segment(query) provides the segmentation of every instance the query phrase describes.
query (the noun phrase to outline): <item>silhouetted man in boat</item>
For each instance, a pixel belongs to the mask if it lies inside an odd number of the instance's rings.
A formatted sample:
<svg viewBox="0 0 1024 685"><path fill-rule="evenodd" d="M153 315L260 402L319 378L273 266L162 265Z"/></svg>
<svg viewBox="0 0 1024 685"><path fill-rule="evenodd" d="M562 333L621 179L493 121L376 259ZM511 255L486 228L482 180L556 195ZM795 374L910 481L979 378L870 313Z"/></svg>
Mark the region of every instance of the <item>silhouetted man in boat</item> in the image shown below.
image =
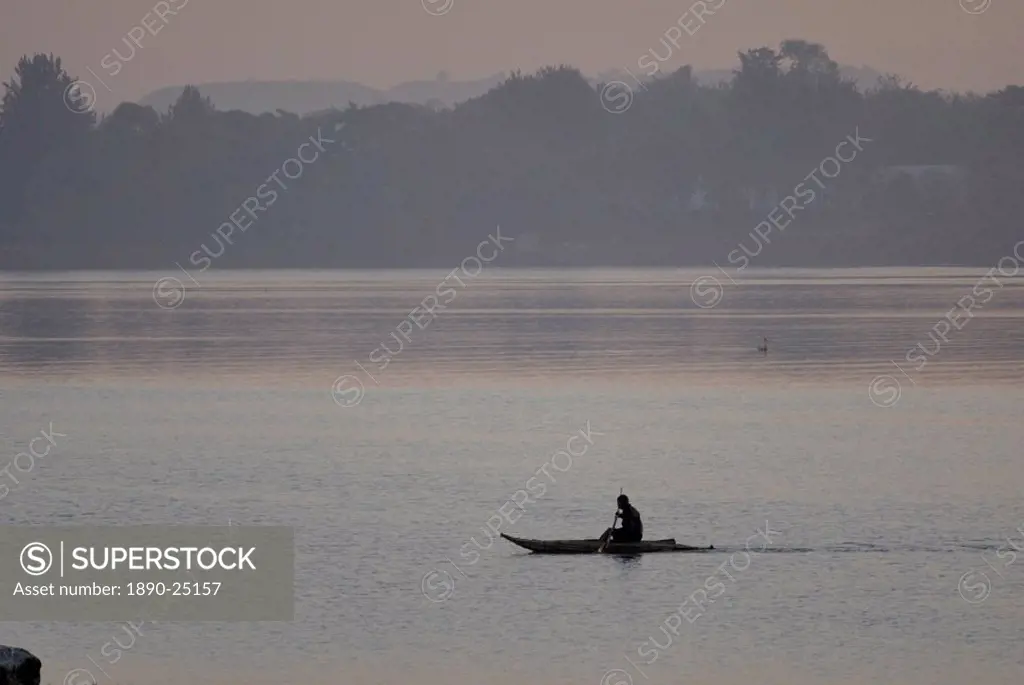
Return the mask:
<svg viewBox="0 0 1024 685"><path fill-rule="evenodd" d="M612 541L617 543L626 542L641 542L643 533L643 528L640 514L630 503L626 495L620 494L617 499L618 511L615 517L621 521L621 526L617 528L610 528L599 538L602 542L608 539L609 534Z"/></svg>

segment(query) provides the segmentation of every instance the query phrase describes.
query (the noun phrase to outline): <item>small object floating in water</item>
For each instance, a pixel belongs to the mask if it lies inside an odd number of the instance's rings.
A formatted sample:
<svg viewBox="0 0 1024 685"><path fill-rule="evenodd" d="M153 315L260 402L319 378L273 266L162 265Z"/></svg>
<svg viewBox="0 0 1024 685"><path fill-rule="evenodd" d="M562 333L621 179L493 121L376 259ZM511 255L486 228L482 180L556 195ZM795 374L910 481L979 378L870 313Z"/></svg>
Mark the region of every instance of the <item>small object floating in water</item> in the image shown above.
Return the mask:
<svg viewBox="0 0 1024 685"><path fill-rule="evenodd" d="M674 538L627 543L610 542L601 550L602 541L598 539L554 540L543 540L527 539L501 534L501 536L512 543L536 553L547 554L595 554L630 555L661 552L703 552L713 550L714 546L698 547L677 544Z"/></svg>

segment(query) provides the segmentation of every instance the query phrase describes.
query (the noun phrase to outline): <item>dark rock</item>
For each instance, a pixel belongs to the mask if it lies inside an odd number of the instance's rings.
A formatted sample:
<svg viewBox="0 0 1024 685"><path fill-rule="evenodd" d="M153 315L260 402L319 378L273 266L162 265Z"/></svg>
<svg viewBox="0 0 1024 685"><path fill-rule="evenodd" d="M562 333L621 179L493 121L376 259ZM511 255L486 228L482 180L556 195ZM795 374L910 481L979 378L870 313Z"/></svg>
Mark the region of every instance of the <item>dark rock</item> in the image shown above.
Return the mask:
<svg viewBox="0 0 1024 685"><path fill-rule="evenodd" d="M40 685L41 661L28 651L20 648L0 645L0 685Z"/></svg>

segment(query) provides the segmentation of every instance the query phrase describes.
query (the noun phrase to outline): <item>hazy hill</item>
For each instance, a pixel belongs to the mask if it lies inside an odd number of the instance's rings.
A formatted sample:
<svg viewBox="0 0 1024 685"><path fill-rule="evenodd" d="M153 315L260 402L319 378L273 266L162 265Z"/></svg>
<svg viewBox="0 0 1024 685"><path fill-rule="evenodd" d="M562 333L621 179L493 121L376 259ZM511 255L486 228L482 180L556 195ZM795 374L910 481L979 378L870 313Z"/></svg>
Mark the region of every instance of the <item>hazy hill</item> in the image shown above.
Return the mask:
<svg viewBox="0 0 1024 685"><path fill-rule="evenodd" d="M399 102L414 104L436 104L450 106L481 95L504 81L507 75L500 73L480 80L452 81L442 72L435 80L406 82L385 90L378 89L349 81L255 81L212 83L200 85L202 91L219 110L239 110L255 114L283 110L302 115L334 108L343 109L351 103L362 106ZM184 86L173 86L157 90L141 99L139 104L152 107L159 112L165 112L180 96Z"/></svg>
<svg viewBox="0 0 1024 685"><path fill-rule="evenodd" d="M239 110L255 114L282 110L303 115L334 109L344 109L351 103L364 106L397 102L414 104L451 106L482 95L503 82L507 76L503 72L480 80L452 81L442 71L435 80L406 82L385 90L377 89L350 81L256 81L209 83L198 86L217 108L222 111ZM144 97L138 104L152 107L158 112L164 112L179 98L184 86L174 86L160 89ZM881 73L867 67L840 67L840 74L856 83L861 90L875 86ZM729 82L734 73L730 69L695 71L694 76L698 83L711 86ZM608 70L589 80L594 84L619 80L632 84L633 78L622 70Z"/></svg>

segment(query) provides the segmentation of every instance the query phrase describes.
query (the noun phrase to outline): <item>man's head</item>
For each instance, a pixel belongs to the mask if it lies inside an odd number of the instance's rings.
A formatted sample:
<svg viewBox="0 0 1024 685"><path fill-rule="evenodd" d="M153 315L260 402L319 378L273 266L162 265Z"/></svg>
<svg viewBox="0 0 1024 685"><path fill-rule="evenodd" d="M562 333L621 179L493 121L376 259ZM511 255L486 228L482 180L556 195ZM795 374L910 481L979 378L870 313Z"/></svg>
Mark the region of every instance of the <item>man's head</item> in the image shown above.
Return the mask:
<svg viewBox="0 0 1024 685"><path fill-rule="evenodd" d="M621 493L617 498L617 504L620 509L623 509L629 506L629 500L627 496Z"/></svg>

